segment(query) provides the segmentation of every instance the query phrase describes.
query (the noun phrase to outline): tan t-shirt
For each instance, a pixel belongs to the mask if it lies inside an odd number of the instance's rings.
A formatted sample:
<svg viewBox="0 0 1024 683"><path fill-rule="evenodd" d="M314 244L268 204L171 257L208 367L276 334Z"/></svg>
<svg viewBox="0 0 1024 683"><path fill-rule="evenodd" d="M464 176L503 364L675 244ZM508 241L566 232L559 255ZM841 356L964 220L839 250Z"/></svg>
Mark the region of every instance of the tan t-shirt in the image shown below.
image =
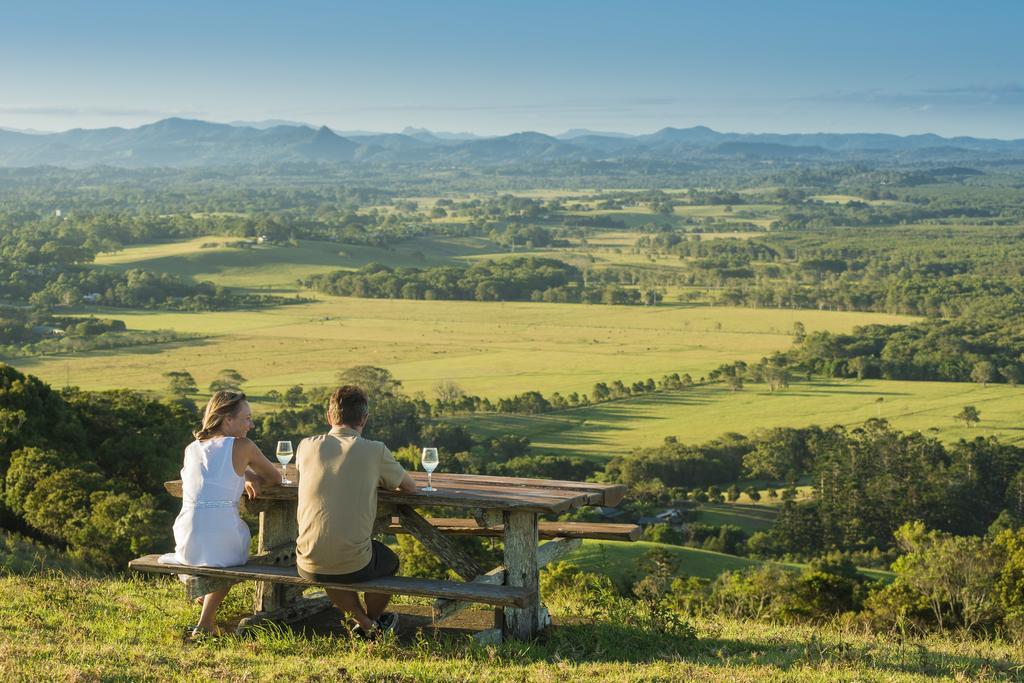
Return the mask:
<svg viewBox="0 0 1024 683"><path fill-rule="evenodd" d="M357 431L346 427L336 427L328 434L306 438L299 444L296 460L300 475L298 489L296 565L304 571L319 574L346 574L359 571L370 563L372 555L371 535L377 509L377 492L379 487L398 488L406 472L383 443L362 438Z"/></svg>

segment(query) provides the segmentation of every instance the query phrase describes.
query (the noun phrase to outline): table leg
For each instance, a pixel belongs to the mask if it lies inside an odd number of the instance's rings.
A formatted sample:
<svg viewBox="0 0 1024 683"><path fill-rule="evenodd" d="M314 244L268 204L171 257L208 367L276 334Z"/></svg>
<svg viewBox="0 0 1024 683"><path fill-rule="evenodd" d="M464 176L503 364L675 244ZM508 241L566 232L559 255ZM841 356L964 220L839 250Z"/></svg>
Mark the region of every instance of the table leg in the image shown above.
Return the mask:
<svg viewBox="0 0 1024 683"><path fill-rule="evenodd" d="M415 537L428 549L440 558L445 566L449 567L465 581L470 581L483 574L483 570L476 561L465 552L451 539L434 528L429 521L422 517L410 505L398 505L397 510L401 524L409 533Z"/></svg>
<svg viewBox="0 0 1024 683"><path fill-rule="evenodd" d="M535 512L507 512L505 518L504 546L504 559L507 585L527 588L533 595L528 606L524 608L506 608L504 613L505 619L505 634L513 639L527 640L533 637L540 629L539 571L537 554L539 537L538 528L538 516Z"/></svg>
<svg viewBox="0 0 1024 683"><path fill-rule="evenodd" d="M259 514L258 553L267 553L279 548L294 544L297 534L296 501L277 501ZM295 601L302 592L294 587L268 582L260 582L256 584L255 612L268 612L280 609Z"/></svg>

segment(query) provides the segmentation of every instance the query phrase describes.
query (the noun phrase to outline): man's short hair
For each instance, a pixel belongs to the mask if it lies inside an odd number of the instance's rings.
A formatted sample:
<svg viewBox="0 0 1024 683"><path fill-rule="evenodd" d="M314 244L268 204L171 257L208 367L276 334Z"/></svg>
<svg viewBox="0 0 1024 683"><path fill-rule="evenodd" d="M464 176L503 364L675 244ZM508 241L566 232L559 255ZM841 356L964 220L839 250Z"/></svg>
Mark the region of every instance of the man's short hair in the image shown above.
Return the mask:
<svg viewBox="0 0 1024 683"><path fill-rule="evenodd" d="M332 425L337 425L341 424L354 426L359 424L368 413L368 398L365 392L357 386L351 385L344 385L334 391L330 398L328 408L328 417Z"/></svg>

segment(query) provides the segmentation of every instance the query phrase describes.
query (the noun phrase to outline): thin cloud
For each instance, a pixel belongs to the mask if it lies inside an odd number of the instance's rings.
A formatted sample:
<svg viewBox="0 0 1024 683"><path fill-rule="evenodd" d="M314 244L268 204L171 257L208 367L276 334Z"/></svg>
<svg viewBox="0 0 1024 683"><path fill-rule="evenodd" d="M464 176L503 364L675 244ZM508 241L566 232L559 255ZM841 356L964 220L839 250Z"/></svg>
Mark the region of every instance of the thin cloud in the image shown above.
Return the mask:
<svg viewBox="0 0 1024 683"><path fill-rule="evenodd" d="M800 99L825 102L861 103L917 107L997 105L1004 106L1024 106L1024 86L1016 83L1001 85L986 85L972 84L957 86L906 91L892 91L876 89L827 93Z"/></svg>
<svg viewBox="0 0 1024 683"><path fill-rule="evenodd" d="M568 100L547 102L467 105L447 104L406 103L387 105L357 106L340 107L333 109L307 110L294 111L294 115L311 116L320 116L348 112L472 112L589 112L596 111L622 113L629 112L639 108L658 108L682 103L683 99L658 97L629 97L623 98Z"/></svg>
<svg viewBox="0 0 1024 683"><path fill-rule="evenodd" d="M112 117L155 117L188 116L202 116L207 113L202 111L168 110L145 108L119 107L80 107L63 105L51 106L42 106L0 107L0 114L24 116L75 116Z"/></svg>

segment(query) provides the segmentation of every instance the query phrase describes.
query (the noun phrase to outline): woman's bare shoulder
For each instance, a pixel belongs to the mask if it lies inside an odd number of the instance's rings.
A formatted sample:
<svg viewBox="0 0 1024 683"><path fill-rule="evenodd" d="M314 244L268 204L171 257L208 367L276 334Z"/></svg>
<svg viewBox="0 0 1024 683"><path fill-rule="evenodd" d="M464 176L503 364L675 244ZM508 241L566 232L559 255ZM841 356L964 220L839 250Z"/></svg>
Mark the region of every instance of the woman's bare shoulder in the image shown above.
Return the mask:
<svg viewBox="0 0 1024 683"><path fill-rule="evenodd" d="M240 438L235 438L233 448L235 452L249 455L256 454L263 454L256 443L247 437L242 437Z"/></svg>

